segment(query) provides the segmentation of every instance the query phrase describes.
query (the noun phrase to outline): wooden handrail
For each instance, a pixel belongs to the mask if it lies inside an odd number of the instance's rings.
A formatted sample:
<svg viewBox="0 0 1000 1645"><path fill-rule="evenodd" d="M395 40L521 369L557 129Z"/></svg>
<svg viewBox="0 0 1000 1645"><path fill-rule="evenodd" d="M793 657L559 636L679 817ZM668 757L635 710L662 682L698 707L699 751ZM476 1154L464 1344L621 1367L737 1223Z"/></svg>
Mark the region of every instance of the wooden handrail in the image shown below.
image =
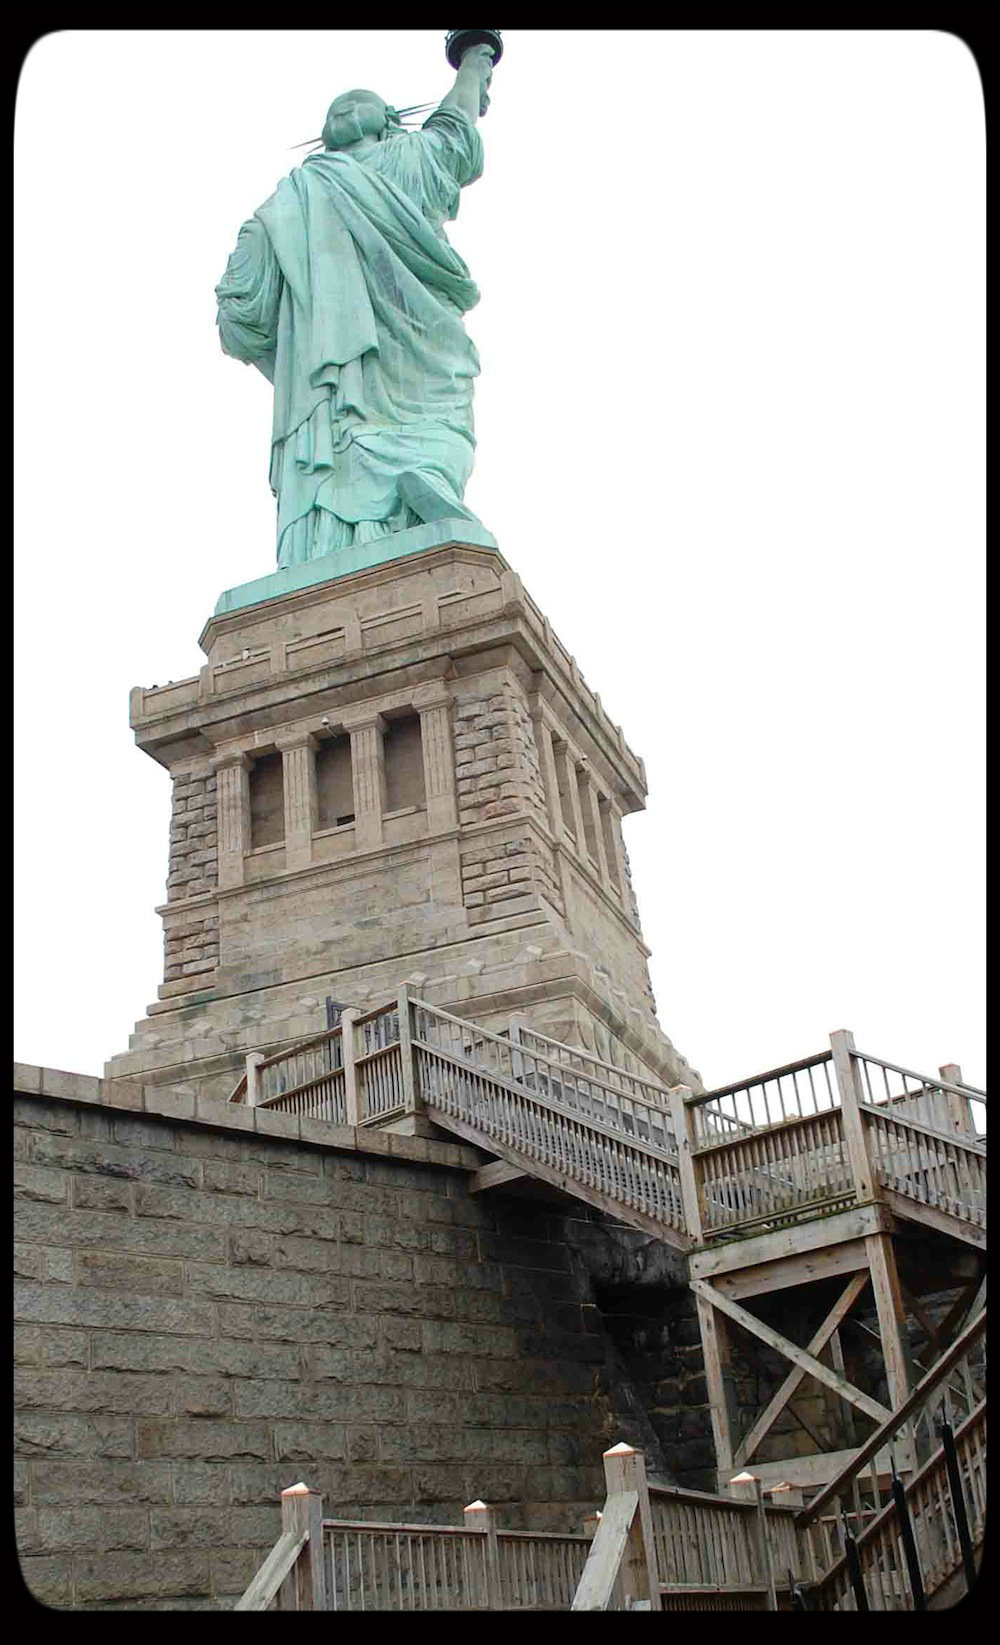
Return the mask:
<svg viewBox="0 0 1000 1645"><path fill-rule="evenodd" d="M832 1106L810 1114L790 1116L766 1126L755 1127L747 1130L744 1134L729 1136L707 1143L698 1143L692 1146L692 1153L699 1156L718 1150L743 1146L749 1139L755 1143L771 1134L784 1132L793 1127L812 1123L817 1120L842 1113L838 1107Z"/></svg>
<svg viewBox="0 0 1000 1645"><path fill-rule="evenodd" d="M916 1411L985 1330L986 1324L986 1307L961 1334L933 1368L917 1385L908 1397L875 1431L856 1452L849 1464L795 1517L798 1528L805 1528L819 1517L821 1510L840 1495L851 1480L876 1453L885 1446L902 1424Z"/></svg>
<svg viewBox="0 0 1000 1645"><path fill-rule="evenodd" d="M281 1535L252 1581L235 1606L234 1610L265 1610L294 1566L309 1538L306 1534L298 1534L292 1530L286 1530Z"/></svg>
<svg viewBox="0 0 1000 1645"><path fill-rule="evenodd" d="M969 1096L985 1104L987 1100L987 1093L979 1088L964 1084L957 1084L949 1082L940 1077L936 1078L891 1063L870 1053L852 1049L851 1056L857 1060L864 1061L920 1082L922 1087L931 1090L940 1090L963 1096ZM911 1096L918 1096L919 1092L905 1093Z"/></svg>
<svg viewBox="0 0 1000 1645"><path fill-rule="evenodd" d="M912 1130L927 1135L985 1159L988 1155L985 1146L980 1146L978 1137L971 1134L939 1130L909 1115L888 1114L883 1106L861 1101L858 1106L862 1113L869 1113L880 1119L886 1119L893 1125Z"/></svg>
<svg viewBox="0 0 1000 1645"><path fill-rule="evenodd" d="M896 1502L890 1499L882 1508L867 1516L869 1522L857 1532L856 1541L859 1549L875 1538L896 1512ZM944 1457L944 1447L940 1446L904 1485L905 1496L909 1498L916 1493L927 1477L936 1470L940 1470ZM842 1571L846 1563L846 1555L841 1554L812 1585L814 1594L820 1595ZM987 1403L985 1397L964 1420L955 1433L956 1445L976 1423L981 1422Z"/></svg>
<svg viewBox="0 0 1000 1645"><path fill-rule="evenodd" d="M551 1110L595 1132L611 1141L634 1149L676 1170L677 1155L660 1149L654 1144L614 1129L547 1094L543 1095L524 1086L515 1077L481 1068L454 1053L414 1037L413 1046L449 1064L459 1072L468 1074L472 1072L502 1088L509 1094L531 1103L542 1111ZM431 1098L428 1106L434 1106Z"/></svg>
<svg viewBox="0 0 1000 1645"><path fill-rule="evenodd" d="M339 1023L335 1028L326 1030L320 1034L303 1041L297 1041L292 1045L264 1060L258 1066L259 1070L264 1070L292 1057L336 1038L342 1034L342 1028Z"/></svg>
<svg viewBox="0 0 1000 1645"><path fill-rule="evenodd" d="M797 1061L753 1076L730 1085L685 1098L686 1105L690 1107L699 1106L713 1100L736 1094L749 1088L776 1080L783 1076L795 1074L832 1060L832 1053L828 1050Z"/></svg>

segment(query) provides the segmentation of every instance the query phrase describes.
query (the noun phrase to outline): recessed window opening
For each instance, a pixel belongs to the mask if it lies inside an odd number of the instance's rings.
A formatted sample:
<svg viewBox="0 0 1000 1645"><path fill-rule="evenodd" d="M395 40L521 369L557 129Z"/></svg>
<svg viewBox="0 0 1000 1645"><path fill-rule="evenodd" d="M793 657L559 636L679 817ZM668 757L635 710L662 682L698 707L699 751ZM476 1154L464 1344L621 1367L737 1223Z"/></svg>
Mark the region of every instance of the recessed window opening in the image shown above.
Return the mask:
<svg viewBox="0 0 1000 1645"><path fill-rule="evenodd" d="M351 741L349 735L344 734L323 740L316 749L315 768L317 799L317 826L322 830L346 825L355 821L351 751Z"/></svg>
<svg viewBox="0 0 1000 1645"><path fill-rule="evenodd" d="M283 761L281 752L272 752L256 757L249 773L251 849L282 843L285 837L284 818Z"/></svg>
<svg viewBox="0 0 1000 1645"><path fill-rule="evenodd" d="M385 776L386 810L390 812L426 804L420 717L414 712L388 721L383 739L383 749Z"/></svg>

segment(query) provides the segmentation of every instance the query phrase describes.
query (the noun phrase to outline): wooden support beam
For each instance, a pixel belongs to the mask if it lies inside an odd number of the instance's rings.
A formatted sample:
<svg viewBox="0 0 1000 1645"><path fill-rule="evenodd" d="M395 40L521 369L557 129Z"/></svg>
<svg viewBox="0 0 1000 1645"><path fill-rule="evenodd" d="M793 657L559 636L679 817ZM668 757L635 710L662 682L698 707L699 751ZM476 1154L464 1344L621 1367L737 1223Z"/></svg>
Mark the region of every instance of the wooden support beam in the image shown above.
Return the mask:
<svg viewBox="0 0 1000 1645"><path fill-rule="evenodd" d="M502 1160L495 1160L470 1173L468 1192L473 1195L491 1189L501 1187L512 1182L525 1180L529 1175L519 1167Z"/></svg>
<svg viewBox="0 0 1000 1645"><path fill-rule="evenodd" d="M737 1300L743 1297L760 1295L782 1289L837 1277L867 1268L868 1262L863 1239L856 1239L830 1248L774 1260L748 1270L714 1276L712 1282L715 1288L725 1295Z"/></svg>
<svg viewBox="0 0 1000 1645"><path fill-rule="evenodd" d="M733 1472L733 1459L727 1396L724 1381L723 1370L725 1355L724 1325L717 1317L712 1305L713 1298L700 1295L702 1290L709 1291L709 1287L693 1281L705 1372L717 1466L720 1475Z"/></svg>
<svg viewBox="0 0 1000 1645"><path fill-rule="evenodd" d="M716 1292L713 1287L701 1280L691 1280L691 1287L695 1294L715 1309L727 1315L819 1381L829 1387L843 1399L853 1404L880 1423L889 1419L891 1412L826 1366L813 1355L802 1349L736 1303Z"/></svg>
<svg viewBox="0 0 1000 1645"><path fill-rule="evenodd" d="M895 1410L904 1403L909 1393L912 1381L906 1337L905 1314L891 1239L886 1234L876 1234L866 1238L873 1292L875 1297L882 1351L889 1391L890 1407Z"/></svg>
<svg viewBox="0 0 1000 1645"><path fill-rule="evenodd" d="M807 1373L803 1367L795 1365L781 1384L749 1433L736 1450L733 1464L741 1469L751 1457ZM844 1319L869 1279L866 1271L853 1276L833 1307L806 1346L806 1353L818 1355Z"/></svg>
<svg viewBox="0 0 1000 1645"><path fill-rule="evenodd" d="M816 1251L841 1242L861 1238L878 1231L892 1232L895 1226L893 1218L881 1204L870 1204L822 1217L771 1232L712 1246L706 1250L692 1253L689 1260L690 1273L695 1277L708 1278L724 1272L747 1271L764 1263Z"/></svg>
<svg viewBox="0 0 1000 1645"><path fill-rule="evenodd" d="M895 1190L883 1186L881 1191L884 1204L899 1217L923 1225L959 1240L985 1253L987 1246L987 1232L986 1228L914 1199Z"/></svg>

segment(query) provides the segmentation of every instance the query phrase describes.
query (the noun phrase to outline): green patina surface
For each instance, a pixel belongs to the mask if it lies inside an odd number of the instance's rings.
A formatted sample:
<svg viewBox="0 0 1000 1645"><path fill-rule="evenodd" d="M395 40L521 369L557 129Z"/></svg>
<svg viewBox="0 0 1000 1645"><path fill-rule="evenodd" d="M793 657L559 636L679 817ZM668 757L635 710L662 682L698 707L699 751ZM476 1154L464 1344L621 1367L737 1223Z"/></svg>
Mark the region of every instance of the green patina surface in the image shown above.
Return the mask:
<svg viewBox="0 0 1000 1645"><path fill-rule="evenodd" d="M462 319L480 296L465 264L446 239L443 223L457 215L460 190L479 176L484 162L476 123L488 105L487 89L498 44L482 44L482 32L463 50L454 86L418 131L407 131L378 94L360 89L345 93L330 106L319 152L309 155L244 224L217 293L220 338L225 352L258 368L274 388L270 481L277 503L278 573L307 571L306 583L417 550L388 546L417 529L462 521L471 529L483 529L463 501L475 449L471 397L479 359ZM307 572L335 555L338 571ZM247 603L242 590L229 590L222 600ZM304 584L284 582L274 592Z"/></svg>
<svg viewBox="0 0 1000 1645"><path fill-rule="evenodd" d="M398 532L381 539L344 548L300 564L278 569L274 573L224 591L217 602L214 615L218 616L352 573L453 543L496 549L496 540L482 525L468 520L444 519Z"/></svg>

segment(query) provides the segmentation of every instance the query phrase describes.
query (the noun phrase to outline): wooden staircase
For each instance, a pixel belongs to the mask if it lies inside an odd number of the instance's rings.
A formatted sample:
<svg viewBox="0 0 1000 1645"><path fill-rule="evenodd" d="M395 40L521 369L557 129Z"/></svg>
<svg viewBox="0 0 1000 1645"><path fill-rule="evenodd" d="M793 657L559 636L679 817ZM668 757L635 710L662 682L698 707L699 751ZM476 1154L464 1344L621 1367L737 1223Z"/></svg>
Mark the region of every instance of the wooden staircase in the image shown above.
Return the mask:
<svg viewBox="0 0 1000 1645"><path fill-rule="evenodd" d="M931 1078L857 1050L847 1032L832 1034L829 1050L710 1093L670 1089L539 1034L518 1018L498 1034L428 1004L403 987L391 1002L365 1013L346 1010L338 1027L266 1057L253 1055L232 1100L272 1106L348 1127L433 1125L476 1145L490 1158L470 1186L480 1192L524 1174L684 1251L698 1310L720 1490L747 1465L764 1485L788 1483L810 1495L825 1488L851 1464L858 1447L754 1460L806 1377L841 1403L845 1430L887 1422L909 1397L915 1378L907 1335L907 1312L925 1328L933 1371L955 1335L985 1302L986 1219L985 1096L950 1065ZM966 1292L942 1323L929 1318L913 1281L904 1298L895 1241L915 1235L964 1256ZM730 1357L734 1342L762 1344L788 1361L787 1375L741 1435L731 1405ZM874 1301L888 1403L848 1379L840 1337L865 1295ZM807 1343L760 1317L760 1298L839 1277L840 1290ZM927 1457L900 1451L899 1470L910 1478Z"/></svg>

